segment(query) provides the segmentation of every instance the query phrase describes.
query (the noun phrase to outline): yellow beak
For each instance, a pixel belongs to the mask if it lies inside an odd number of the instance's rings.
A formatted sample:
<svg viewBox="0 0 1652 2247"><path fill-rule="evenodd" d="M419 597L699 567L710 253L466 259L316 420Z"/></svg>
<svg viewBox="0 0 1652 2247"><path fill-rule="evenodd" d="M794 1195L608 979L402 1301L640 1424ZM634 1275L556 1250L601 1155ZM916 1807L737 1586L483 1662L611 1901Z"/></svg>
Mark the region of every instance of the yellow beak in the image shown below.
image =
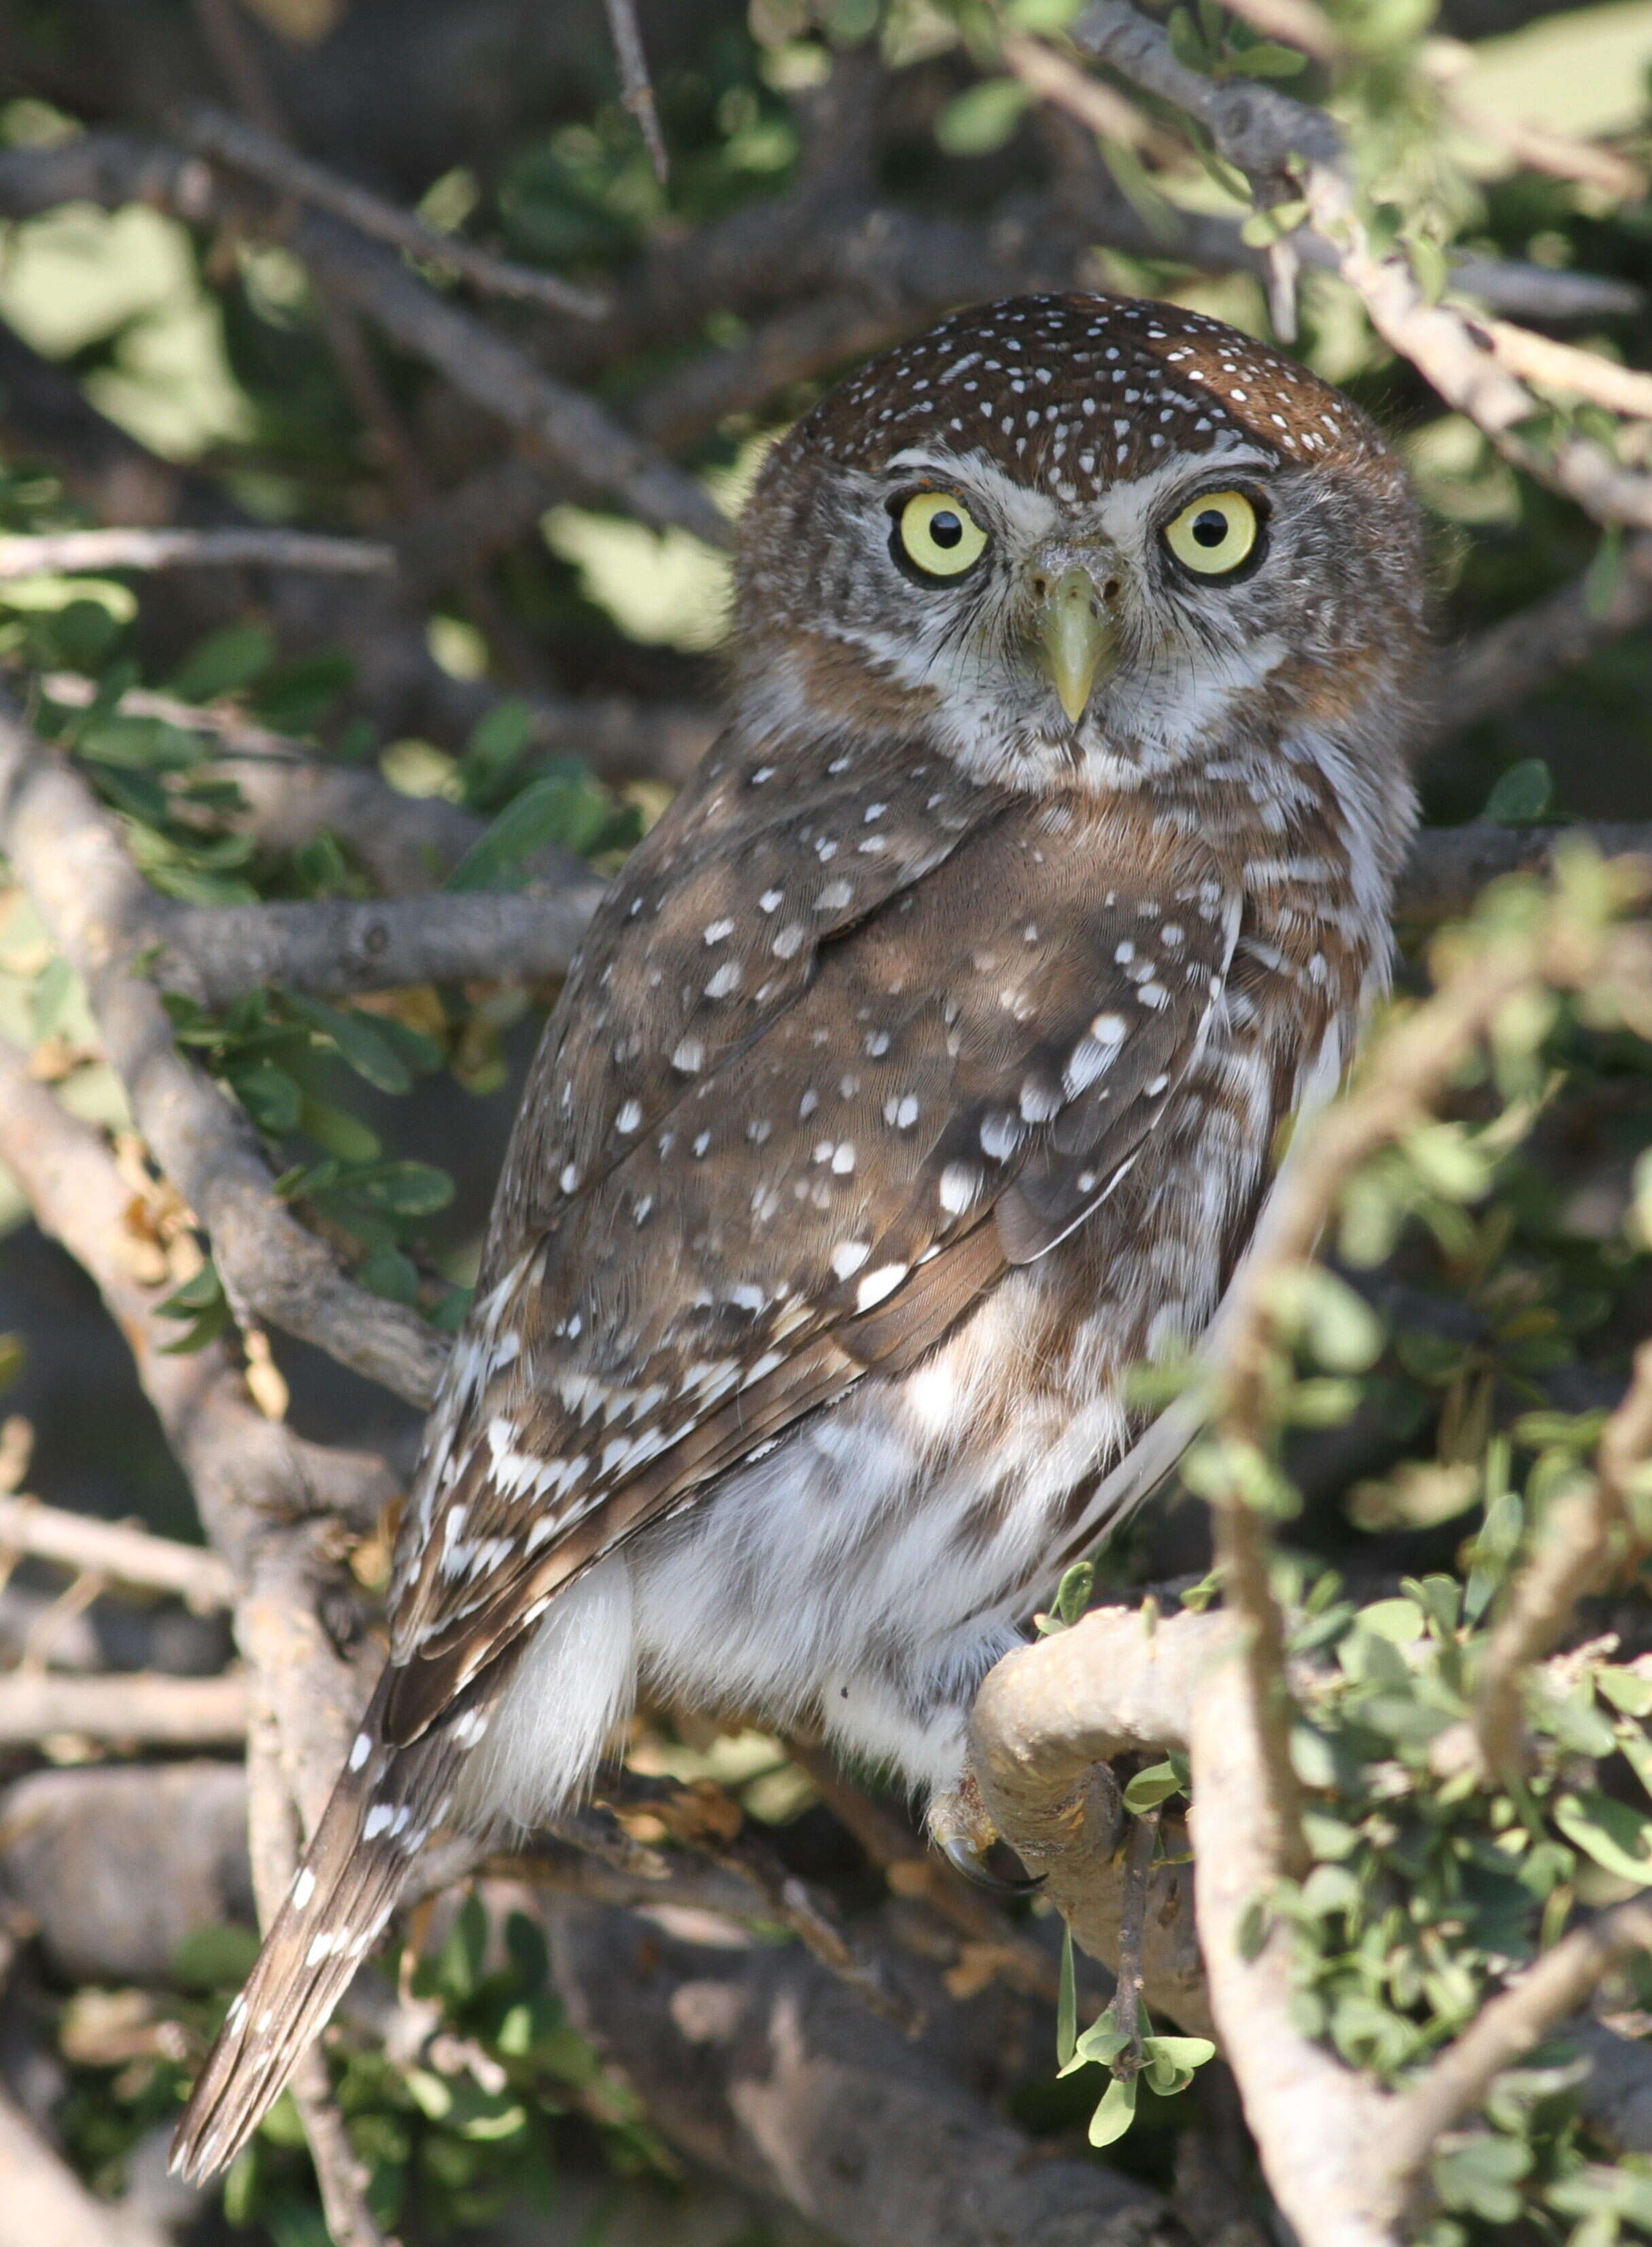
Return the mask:
<svg viewBox="0 0 1652 2247"><path fill-rule="evenodd" d="M1036 629L1044 666L1069 721L1076 725L1086 709L1097 679L1111 672L1117 656L1117 630L1088 570L1075 563L1058 577L1040 602L1036 613Z"/></svg>

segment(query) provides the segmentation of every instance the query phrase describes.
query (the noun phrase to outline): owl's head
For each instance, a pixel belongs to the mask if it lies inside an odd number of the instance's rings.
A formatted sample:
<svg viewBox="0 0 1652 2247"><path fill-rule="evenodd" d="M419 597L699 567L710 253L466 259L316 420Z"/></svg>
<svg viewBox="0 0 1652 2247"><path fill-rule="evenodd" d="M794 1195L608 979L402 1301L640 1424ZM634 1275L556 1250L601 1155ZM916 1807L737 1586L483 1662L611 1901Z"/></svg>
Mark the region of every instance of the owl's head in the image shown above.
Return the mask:
<svg viewBox="0 0 1652 2247"><path fill-rule="evenodd" d="M806 416L769 456L743 523L736 589L741 695L752 712L907 726L988 776L1024 782L1089 768L1096 777L1211 757L1239 723L1251 738L1320 728L1348 743L1368 733L1389 742L1422 639L1423 574L1416 512L1402 471L1372 426L1347 400L1292 362L1221 323L1170 304L1065 295L1016 298L966 311L861 369Z"/></svg>

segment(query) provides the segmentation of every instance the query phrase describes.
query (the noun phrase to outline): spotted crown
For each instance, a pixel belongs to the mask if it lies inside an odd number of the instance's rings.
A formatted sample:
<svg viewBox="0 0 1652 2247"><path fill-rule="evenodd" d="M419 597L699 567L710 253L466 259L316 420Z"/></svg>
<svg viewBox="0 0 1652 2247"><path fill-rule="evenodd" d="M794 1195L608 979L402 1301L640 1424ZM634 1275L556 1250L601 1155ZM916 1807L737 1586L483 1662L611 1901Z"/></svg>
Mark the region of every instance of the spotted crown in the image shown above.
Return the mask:
<svg viewBox="0 0 1652 2247"><path fill-rule="evenodd" d="M1239 434L1298 464L1386 465L1389 457L1374 427L1345 398L1294 362L1220 322L1171 304L1052 293L972 307L874 360L829 395L799 425L795 442L844 464L876 471L908 445L939 442L949 451L984 454L1018 480L1046 485L1058 498L1073 504L1118 481L1132 480L1178 455L1199 455Z"/></svg>

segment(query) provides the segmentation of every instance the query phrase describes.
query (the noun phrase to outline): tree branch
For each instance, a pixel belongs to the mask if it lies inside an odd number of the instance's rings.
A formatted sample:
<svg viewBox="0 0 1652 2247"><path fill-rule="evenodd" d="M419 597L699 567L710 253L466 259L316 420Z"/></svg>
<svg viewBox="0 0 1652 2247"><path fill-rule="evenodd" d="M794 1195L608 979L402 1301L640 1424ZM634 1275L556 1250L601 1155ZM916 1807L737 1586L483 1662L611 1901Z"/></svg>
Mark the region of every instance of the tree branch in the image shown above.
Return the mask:
<svg viewBox="0 0 1652 2247"><path fill-rule="evenodd" d="M585 497L618 499L643 522L659 526L676 522L717 546L727 543L727 522L699 485L618 424L590 398L540 370L517 345L436 293L393 254L322 212L300 211L286 231L288 247L328 290L365 315L400 346L437 369L461 393L515 429ZM234 218L269 230L282 213L263 191L226 188L202 160L123 132L92 133L55 148L0 152L0 209L19 217L79 200L113 208L133 201L149 201L193 225Z"/></svg>
<svg viewBox="0 0 1652 2247"><path fill-rule="evenodd" d="M189 113L181 126L181 137L195 152L223 162L284 195L291 195L346 222L362 234L431 263L488 294L510 297L588 320L601 319L609 310L606 298L537 268L525 266L440 231L317 162L300 154L257 126L207 106Z"/></svg>
<svg viewBox="0 0 1652 2247"><path fill-rule="evenodd" d="M212 1553L121 1523L110 1522L48 1506L36 1498L0 1493L0 1552L29 1555L120 1583L177 1595L198 1610L227 1606L233 1596L234 1581L224 1561Z"/></svg>
<svg viewBox="0 0 1652 2247"><path fill-rule="evenodd" d="M239 1745L245 1736L248 1706L246 1680L237 1674L201 1679L127 1673L97 1677L66 1677L41 1670L0 1673L0 1746L34 1745L52 1734L70 1734L100 1744L188 1749Z"/></svg>
<svg viewBox="0 0 1652 2247"><path fill-rule="evenodd" d="M1507 459L1538 481L1569 498L1597 521L1652 529L1652 476L1621 467L1598 441L1571 434L1546 449L1519 433L1542 407L1505 365L1507 355L1478 336L1468 316L1445 304L1430 303L1403 255L1374 253L1357 213L1339 133L1328 116L1266 85L1235 77L1215 81L1178 61L1165 31L1124 0L1091 0L1071 34L1082 51L1197 120L1219 154L1250 179L1262 207L1294 194L1307 203L1305 238L1323 247L1389 347L1415 365L1446 401L1470 418Z"/></svg>
<svg viewBox="0 0 1652 2247"><path fill-rule="evenodd" d="M1441 2135L1481 2105L1498 2074L1519 2061L1580 2011L1608 1972L1635 1954L1652 1950L1652 1905L1639 1896L1613 1907L1567 1936L1489 2004L1403 2097L1386 2124L1384 2155L1399 2176L1410 2182L1421 2175Z"/></svg>
<svg viewBox="0 0 1652 2247"><path fill-rule="evenodd" d="M1524 1682L1530 1668L1558 1643L1580 1600L1613 1580L1628 1551L1638 1547L1630 1506L1631 1481L1652 1451L1652 1340L1637 1350L1628 1388L1603 1428L1588 1485L1561 1499L1544 1526L1535 1554L1515 1580L1508 1607L1493 1630L1483 1658L1476 1700L1475 1731L1483 1768L1493 1777L1507 1769L1518 1752Z"/></svg>
<svg viewBox="0 0 1652 2247"><path fill-rule="evenodd" d="M50 2247L172 2247L163 2229L129 2209L98 2200L81 2182L12 2100L0 2093L0 2195L3 2195L4 2226L8 2237L17 2242L50 2243Z"/></svg>
<svg viewBox="0 0 1652 2247"><path fill-rule="evenodd" d="M278 529L160 529L112 528L72 532L0 537L0 582L40 574L252 566L328 573L372 574L394 569L395 550L386 543Z"/></svg>
<svg viewBox="0 0 1652 2247"><path fill-rule="evenodd" d="M328 1252L279 1202L252 1124L177 1050L160 995L128 963L145 939L146 888L122 850L113 825L79 774L35 741L15 712L0 700L0 845L32 898L58 950L81 976L106 1051L155 1158L206 1227L226 1290L239 1315L257 1312L416 1404L429 1401L447 1352L441 1340L412 1313L370 1295L341 1278Z"/></svg>

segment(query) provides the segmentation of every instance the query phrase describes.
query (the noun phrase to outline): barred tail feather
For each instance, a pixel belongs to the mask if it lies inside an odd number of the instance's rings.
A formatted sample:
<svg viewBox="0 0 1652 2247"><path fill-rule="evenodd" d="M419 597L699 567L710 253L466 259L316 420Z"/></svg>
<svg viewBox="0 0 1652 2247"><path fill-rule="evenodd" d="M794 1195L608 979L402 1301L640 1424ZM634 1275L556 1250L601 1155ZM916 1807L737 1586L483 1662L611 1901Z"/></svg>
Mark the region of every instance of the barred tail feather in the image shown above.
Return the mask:
<svg viewBox="0 0 1652 2247"><path fill-rule="evenodd" d="M171 2166L191 2180L201 2180L228 2166L272 2106L389 1918L431 1827L447 1811L456 1772L471 1743L467 1725L443 1725L403 1748L386 1744L378 1720L387 1691L388 1674L378 1690L285 1900L268 1931L247 1984L233 2003L201 2071L174 2136Z"/></svg>

